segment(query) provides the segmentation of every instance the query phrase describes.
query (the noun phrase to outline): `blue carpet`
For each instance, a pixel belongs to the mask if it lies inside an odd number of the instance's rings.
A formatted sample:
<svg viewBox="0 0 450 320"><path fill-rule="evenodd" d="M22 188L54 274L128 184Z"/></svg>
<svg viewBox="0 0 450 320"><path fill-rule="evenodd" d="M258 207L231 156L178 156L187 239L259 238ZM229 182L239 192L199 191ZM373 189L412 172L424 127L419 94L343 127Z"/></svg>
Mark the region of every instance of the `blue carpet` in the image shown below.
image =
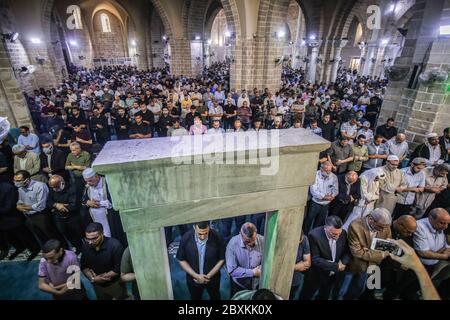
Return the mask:
<svg viewBox="0 0 450 320"><path fill-rule="evenodd" d="M2 261L0 264L0 300L47 300L52 299L51 295L43 292L38 289L38 270L39 260L34 260L30 262L22 261ZM169 259L174 296L175 299L191 299L186 285L185 273L180 267L174 255L170 253ZM229 299L229 278L224 269L222 269L221 288L222 299ZM95 294L92 285L84 275L82 275L82 281L87 291L89 299L95 299ZM205 300L208 297L205 290ZM131 287L129 291L131 294Z"/></svg>
<svg viewBox="0 0 450 320"><path fill-rule="evenodd" d="M12 261L4 260L0 262L0 300L47 300L52 299L51 295L40 291L38 287L38 268L40 257L30 262L23 261L24 259L21 254L18 260L22 261ZM178 232L178 228L174 228L174 241L169 248L169 260L173 290L174 299L179 300L190 300L190 295L186 283L186 274L181 268L176 258L176 252L180 238ZM225 300L229 300L230 286L230 279L224 267L221 270L221 297ZM92 285L82 273L82 282L86 288L89 299L96 299ZM236 227L233 222L233 234L238 234ZM209 299L205 289L204 295L204 299ZM131 287L129 284L128 290L131 295Z"/></svg>

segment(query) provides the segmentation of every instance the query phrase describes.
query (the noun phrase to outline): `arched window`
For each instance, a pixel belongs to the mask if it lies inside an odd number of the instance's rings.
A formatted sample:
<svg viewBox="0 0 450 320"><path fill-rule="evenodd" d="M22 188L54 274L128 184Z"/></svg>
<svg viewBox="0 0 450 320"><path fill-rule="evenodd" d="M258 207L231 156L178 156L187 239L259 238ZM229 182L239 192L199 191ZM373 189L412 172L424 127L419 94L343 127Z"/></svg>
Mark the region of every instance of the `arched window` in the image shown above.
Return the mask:
<svg viewBox="0 0 450 320"><path fill-rule="evenodd" d="M100 17L101 18L102 32L111 32L111 27L109 18L107 14L103 13L102 13Z"/></svg>
<svg viewBox="0 0 450 320"><path fill-rule="evenodd" d="M354 46L357 46L359 42L361 42L362 41L363 31L361 23L358 23L358 24L356 28L355 37Z"/></svg>

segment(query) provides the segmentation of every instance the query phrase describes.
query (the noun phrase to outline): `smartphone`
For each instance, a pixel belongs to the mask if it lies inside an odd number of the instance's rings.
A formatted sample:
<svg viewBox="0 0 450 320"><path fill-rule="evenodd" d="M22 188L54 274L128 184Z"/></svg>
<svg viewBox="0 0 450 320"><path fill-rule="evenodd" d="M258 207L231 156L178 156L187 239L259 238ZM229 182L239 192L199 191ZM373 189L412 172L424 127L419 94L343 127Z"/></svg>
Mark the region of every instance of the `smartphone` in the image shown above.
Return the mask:
<svg viewBox="0 0 450 320"><path fill-rule="evenodd" d="M402 256L403 252L401 248L396 244L390 241L378 238L374 238L372 239L371 248L372 250L387 251L397 256Z"/></svg>

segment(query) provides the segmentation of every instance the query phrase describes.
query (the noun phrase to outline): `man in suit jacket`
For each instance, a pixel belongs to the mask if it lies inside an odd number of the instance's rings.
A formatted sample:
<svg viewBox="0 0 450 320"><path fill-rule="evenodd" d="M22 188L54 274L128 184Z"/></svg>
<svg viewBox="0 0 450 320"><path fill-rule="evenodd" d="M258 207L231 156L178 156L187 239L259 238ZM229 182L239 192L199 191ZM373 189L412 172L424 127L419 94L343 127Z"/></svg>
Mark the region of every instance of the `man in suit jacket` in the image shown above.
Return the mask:
<svg viewBox="0 0 450 320"><path fill-rule="evenodd" d="M40 170L40 160L39 156L35 153L27 151L24 145L17 144L13 146L12 150L14 154L14 173L19 172L17 171L23 170L27 171L31 175L31 179L37 181L43 182L47 183L45 177L39 174Z"/></svg>
<svg viewBox="0 0 450 320"><path fill-rule="evenodd" d="M179 248L177 252L177 258L182 268L186 273L186 278L187 284L192 300L201 300L203 292L206 289L211 300L220 300L220 272L225 260L225 245L221 236L217 231L210 229L208 222L199 222L194 224L194 229L189 231L184 234L180 242Z"/></svg>
<svg viewBox="0 0 450 320"><path fill-rule="evenodd" d="M51 174L52 175L58 175L64 178L65 181L69 181L70 177L67 171L65 170L66 156L63 151L56 148L53 143L50 139L41 141L42 152L43 151L40 155L40 161L41 173L49 178Z"/></svg>
<svg viewBox="0 0 450 320"><path fill-rule="evenodd" d="M331 290L339 283L343 273L350 260L349 250L347 240L347 235L343 227L342 220L336 216L328 216L325 221L325 226L318 227L310 231L308 236L312 261L312 266L305 276L305 283L299 299L306 300L312 299L318 290L317 299L326 300L329 298ZM337 294L338 288L335 288Z"/></svg>
<svg viewBox="0 0 450 320"><path fill-rule="evenodd" d="M358 175L355 171L350 171L344 175L338 177L339 192L335 199L332 202L330 208L330 214L339 216L344 222L348 215L353 209L354 205L361 199L361 186L360 181Z"/></svg>
<svg viewBox="0 0 450 320"><path fill-rule="evenodd" d="M440 144L438 135L435 133L430 133L426 135L427 141L424 143L417 146L411 155L409 164L411 164L412 160L418 157L420 157L428 159L427 166L433 166L437 164L440 159L443 162L448 154L447 149Z"/></svg>
<svg viewBox="0 0 450 320"><path fill-rule="evenodd" d="M350 262L338 296L339 299L358 299L364 293L368 276L367 269L370 265L379 265L385 258L389 257L388 251L378 251L369 249L373 238L387 239L392 237L390 228L392 221L391 214L386 208L375 208L369 215L355 220L350 224L348 232L348 242L352 258Z"/></svg>

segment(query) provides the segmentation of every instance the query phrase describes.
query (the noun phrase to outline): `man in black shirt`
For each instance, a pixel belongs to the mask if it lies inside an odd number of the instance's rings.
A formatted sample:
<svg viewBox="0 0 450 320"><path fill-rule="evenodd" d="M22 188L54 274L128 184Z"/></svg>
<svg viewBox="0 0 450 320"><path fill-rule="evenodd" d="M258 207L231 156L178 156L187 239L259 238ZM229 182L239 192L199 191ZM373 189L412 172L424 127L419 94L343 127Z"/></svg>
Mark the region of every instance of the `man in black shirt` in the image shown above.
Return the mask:
<svg viewBox="0 0 450 320"><path fill-rule="evenodd" d="M186 273L186 278L187 284L192 300L201 300L203 291L207 290L211 300L220 300L220 270L224 263L225 259L225 245L221 236L217 231L210 229L208 222L200 222L194 224L194 229L185 233L181 240L177 254L177 259L183 269Z"/></svg>
<svg viewBox="0 0 450 320"><path fill-rule="evenodd" d="M386 124L379 126L376 130L376 134L383 136L384 142L391 139L393 137L397 135L398 131L396 127L394 127L394 119L392 118L388 118Z"/></svg>
<svg viewBox="0 0 450 320"><path fill-rule="evenodd" d="M122 245L118 240L104 236L102 223L90 223L85 230L86 241L83 245L82 250L82 254L80 262L81 269L85 275L92 283L98 300L110 300L114 299L119 300L126 299L128 295L125 285L120 280L120 272L121 260L124 249Z"/></svg>
<svg viewBox="0 0 450 320"><path fill-rule="evenodd" d="M131 122L129 117L124 108L120 107L118 109L118 114L116 118L115 119L115 124L116 132L118 140L125 140L129 138L128 131L129 133L130 122Z"/></svg>
<svg viewBox="0 0 450 320"><path fill-rule="evenodd" d="M146 124L150 126L151 128L153 127L155 122L154 115L152 111L148 109L147 105L145 103L141 103L140 106L140 111L138 112L142 117L142 121Z"/></svg>
<svg viewBox="0 0 450 320"><path fill-rule="evenodd" d="M99 108L95 107L93 109L93 115L90 120L90 125L92 133L95 135L96 142L100 144L102 146L108 141L110 137L109 132L108 121L106 117L100 113L100 112Z"/></svg>
<svg viewBox="0 0 450 320"><path fill-rule="evenodd" d="M69 177L69 173L65 169L66 158L66 154L62 151L56 148L55 147L52 140L49 138L43 138L41 141L42 152L40 156L41 174L45 175L48 179L51 175L58 175L62 176L66 181Z"/></svg>
<svg viewBox="0 0 450 320"><path fill-rule="evenodd" d="M173 118L169 115L169 111L167 107L163 107L162 109L162 113L157 124L157 129L159 138L160 137L167 137L167 133L169 128L173 126Z"/></svg>
<svg viewBox="0 0 450 320"><path fill-rule="evenodd" d="M227 102L223 109L224 113L224 122L225 130L232 129L233 129L234 125L234 121L236 120L237 111L237 107L230 102L232 101L227 101Z"/></svg>
<svg viewBox="0 0 450 320"><path fill-rule="evenodd" d="M65 180L60 175L52 175L50 178L48 183L49 187L49 193L46 204L47 208L51 211L53 219L58 229L64 236L76 249L76 253L81 252L82 244L82 239L84 235L80 213L80 202L77 196L76 184L67 185Z"/></svg>
<svg viewBox="0 0 450 320"><path fill-rule="evenodd" d="M335 126L331 119L330 115L326 113L323 117L319 123L319 126L322 130L322 137L327 140L331 142L334 142L335 138Z"/></svg>
<svg viewBox="0 0 450 320"><path fill-rule="evenodd" d="M82 128L86 128L88 123L83 114L81 114L79 109L77 108L73 108L72 111L72 115L70 116L68 116L67 123L67 127L71 128L72 129L77 125L78 125Z"/></svg>
<svg viewBox="0 0 450 320"><path fill-rule="evenodd" d="M135 123L131 125L129 133L129 138L132 139L138 139L151 138L151 127L143 122L142 115L136 112L135 117Z"/></svg>
<svg viewBox="0 0 450 320"><path fill-rule="evenodd" d="M187 114L186 115L185 122L185 126L189 132L190 127L194 124L194 119L196 116L201 117L200 113L196 111L196 108L193 104L190 108L191 112Z"/></svg>

